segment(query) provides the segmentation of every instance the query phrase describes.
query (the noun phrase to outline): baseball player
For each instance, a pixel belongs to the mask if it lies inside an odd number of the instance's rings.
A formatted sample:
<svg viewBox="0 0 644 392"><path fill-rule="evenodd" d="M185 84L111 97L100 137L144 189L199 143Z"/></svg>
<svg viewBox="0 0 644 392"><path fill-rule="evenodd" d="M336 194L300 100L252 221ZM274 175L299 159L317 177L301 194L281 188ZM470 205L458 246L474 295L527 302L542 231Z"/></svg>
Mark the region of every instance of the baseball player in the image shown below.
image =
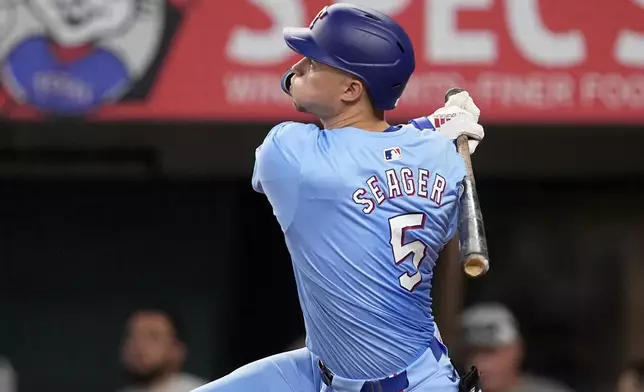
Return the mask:
<svg viewBox="0 0 644 392"><path fill-rule="evenodd" d="M465 168L452 140L464 133L472 137L472 151L485 134L478 122L479 110L466 92L461 92L431 116L418 118L405 125L392 126L385 121L384 111L394 109L415 67L414 51L408 35L393 19L377 11L346 4L335 4L324 8L307 28L285 28L284 39L290 48L304 57L282 78L282 85L298 110L319 116L323 129L313 124L286 122L274 127L257 150L252 184L255 190L266 194L284 234L291 257L307 334L305 348L265 358L245 366L220 379L199 388L197 392L309 392L328 391L347 392L452 391L476 389L476 373L461 380L452 365L432 316L430 295L432 271L440 251L455 236L458 218L458 205ZM434 124L443 124L437 131Z"/></svg>

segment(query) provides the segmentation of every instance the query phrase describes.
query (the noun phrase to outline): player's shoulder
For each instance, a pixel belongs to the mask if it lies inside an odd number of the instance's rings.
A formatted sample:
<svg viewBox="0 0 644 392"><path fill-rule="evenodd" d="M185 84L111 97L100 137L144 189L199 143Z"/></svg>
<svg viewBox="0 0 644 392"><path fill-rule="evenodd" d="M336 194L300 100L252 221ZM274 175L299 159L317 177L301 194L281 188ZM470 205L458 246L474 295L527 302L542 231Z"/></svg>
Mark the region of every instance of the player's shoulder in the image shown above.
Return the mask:
<svg viewBox="0 0 644 392"><path fill-rule="evenodd" d="M426 148L428 151L441 152L448 154L457 154L456 146L454 141L446 137L439 132L432 129L419 129L410 124L407 124L402 127L408 129L408 133L412 135L413 138L422 142L422 148Z"/></svg>
<svg viewBox="0 0 644 392"><path fill-rule="evenodd" d="M413 132L423 139L428 141L432 141L439 144L446 145L452 141L441 134L441 133L433 129L419 129L411 124L404 124L403 127L412 129L411 133Z"/></svg>
<svg viewBox="0 0 644 392"><path fill-rule="evenodd" d="M319 128L314 124L301 123L289 121L275 125L269 132L264 142L264 147L268 144L273 145L280 149L291 150L298 150L308 143L312 141L319 132Z"/></svg>
<svg viewBox="0 0 644 392"><path fill-rule="evenodd" d="M319 128L314 124L309 124L294 122L284 122L274 126L267 135L261 145L256 151L257 160L269 161L273 161L275 157L280 157L292 163L300 163L315 142Z"/></svg>
<svg viewBox="0 0 644 392"><path fill-rule="evenodd" d="M273 137L277 137L281 138L286 137L304 137L320 130L317 125L310 123L304 123L291 121L287 121L278 124L273 127L269 133L269 135L273 135Z"/></svg>
<svg viewBox="0 0 644 392"><path fill-rule="evenodd" d="M424 154L427 160L446 168L457 177L462 177L465 172L465 164L462 158L459 154L457 150L455 141L446 137L437 131L428 129L420 130L412 125L404 125L411 127L412 136L411 143L419 154Z"/></svg>

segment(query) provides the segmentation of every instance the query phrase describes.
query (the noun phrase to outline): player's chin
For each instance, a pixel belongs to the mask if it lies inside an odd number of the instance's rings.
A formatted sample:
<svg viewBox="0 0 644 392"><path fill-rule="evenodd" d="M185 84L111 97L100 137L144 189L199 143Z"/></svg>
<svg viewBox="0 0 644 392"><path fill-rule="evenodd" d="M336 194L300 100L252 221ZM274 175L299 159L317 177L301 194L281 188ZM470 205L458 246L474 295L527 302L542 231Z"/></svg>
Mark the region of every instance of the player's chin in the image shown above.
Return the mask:
<svg viewBox="0 0 644 392"><path fill-rule="evenodd" d="M308 112L305 106L300 104L295 100L293 100L293 104L295 108L298 112L307 113L309 113Z"/></svg>
<svg viewBox="0 0 644 392"><path fill-rule="evenodd" d="M307 113L308 113L307 109L305 109L309 106L303 101L306 101L306 98L301 95L301 92L299 88L298 88L293 84L292 84L290 89L291 97L293 104L295 108L298 112Z"/></svg>

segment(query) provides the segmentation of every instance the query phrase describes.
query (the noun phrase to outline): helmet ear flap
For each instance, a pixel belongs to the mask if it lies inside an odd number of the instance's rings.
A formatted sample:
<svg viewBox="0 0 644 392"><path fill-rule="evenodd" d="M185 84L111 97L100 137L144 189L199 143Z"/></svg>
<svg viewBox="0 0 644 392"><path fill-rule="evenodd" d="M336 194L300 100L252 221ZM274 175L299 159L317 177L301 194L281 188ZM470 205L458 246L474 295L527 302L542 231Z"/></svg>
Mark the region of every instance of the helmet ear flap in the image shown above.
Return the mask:
<svg viewBox="0 0 644 392"><path fill-rule="evenodd" d="M282 76L281 81L281 87L284 92L288 95L290 96L291 95L290 91L291 85L291 81L294 75L296 74L291 70L289 70Z"/></svg>

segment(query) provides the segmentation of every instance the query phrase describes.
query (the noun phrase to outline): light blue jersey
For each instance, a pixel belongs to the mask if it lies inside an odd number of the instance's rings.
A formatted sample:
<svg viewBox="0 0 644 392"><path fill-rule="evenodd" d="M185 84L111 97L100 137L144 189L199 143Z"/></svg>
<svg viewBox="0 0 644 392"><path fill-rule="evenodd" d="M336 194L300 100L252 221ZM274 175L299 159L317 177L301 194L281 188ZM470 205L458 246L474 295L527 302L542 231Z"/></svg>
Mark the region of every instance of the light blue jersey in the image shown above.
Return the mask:
<svg viewBox="0 0 644 392"><path fill-rule="evenodd" d="M254 189L266 195L284 233L291 256L307 333L307 347L339 376L354 379L368 379L394 373L409 366L425 352L434 338L434 323L431 307L431 279L438 254L457 229L458 201L466 172L464 163L457 153L454 143L432 130L421 131L410 125L401 126L390 132L370 132L353 128L322 130L312 124L286 122L273 128L257 151L253 182Z"/></svg>

